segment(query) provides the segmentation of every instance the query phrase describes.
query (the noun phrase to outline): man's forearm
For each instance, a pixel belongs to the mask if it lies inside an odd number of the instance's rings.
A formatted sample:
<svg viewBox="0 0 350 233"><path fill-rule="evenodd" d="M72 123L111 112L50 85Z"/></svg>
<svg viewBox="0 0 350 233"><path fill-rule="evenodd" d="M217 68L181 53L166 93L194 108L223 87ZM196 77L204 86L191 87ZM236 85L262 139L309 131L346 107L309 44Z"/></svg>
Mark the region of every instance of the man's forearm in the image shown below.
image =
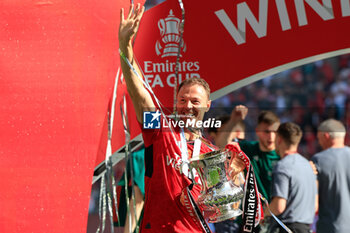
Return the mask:
<svg viewBox="0 0 350 233"><path fill-rule="evenodd" d="M121 11L121 21L119 31L119 46L121 58L121 66L128 92L132 100L137 118L140 123L142 123L143 111L154 110L154 104L150 95L144 86L142 80L142 75L141 71L136 62L134 58L134 54L132 44L132 40L135 35L139 25L143 13L144 7L140 8L139 4L133 13L133 7L132 7L126 19L124 19L124 10Z"/></svg>
<svg viewBox="0 0 350 233"><path fill-rule="evenodd" d="M224 125L218 133L216 139L215 138L215 143L219 148L223 148L234 139L234 135L233 135L232 131L234 128L238 123L238 121L236 121L230 120L229 122Z"/></svg>
<svg viewBox="0 0 350 233"><path fill-rule="evenodd" d="M286 199L279 197L275 197L277 196L273 197L271 202L270 205L270 209L273 214L278 215L282 214L285 211L286 207Z"/></svg>
<svg viewBox="0 0 350 233"><path fill-rule="evenodd" d="M138 121L142 123L142 115L144 111L154 110L154 105L152 99L150 95L144 86L142 80L142 75L141 71L139 67L136 63L133 57L133 52L132 45L130 44L125 48L121 49L121 66L126 84L128 92L132 100L135 110ZM123 52L125 57L123 59ZM125 52L124 54L123 49Z"/></svg>

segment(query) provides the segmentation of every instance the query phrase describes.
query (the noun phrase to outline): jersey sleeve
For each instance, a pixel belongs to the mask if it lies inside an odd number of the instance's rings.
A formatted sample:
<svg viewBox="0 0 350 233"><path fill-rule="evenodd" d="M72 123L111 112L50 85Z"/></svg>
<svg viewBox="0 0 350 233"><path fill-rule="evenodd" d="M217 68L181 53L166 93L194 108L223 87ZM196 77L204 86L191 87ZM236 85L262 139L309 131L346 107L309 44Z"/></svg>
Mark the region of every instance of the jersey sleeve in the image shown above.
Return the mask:
<svg viewBox="0 0 350 233"><path fill-rule="evenodd" d="M272 188L272 193L271 197L280 197L285 199L288 200L289 186L289 176L284 172L279 170L277 165L276 168L274 172L273 171Z"/></svg>

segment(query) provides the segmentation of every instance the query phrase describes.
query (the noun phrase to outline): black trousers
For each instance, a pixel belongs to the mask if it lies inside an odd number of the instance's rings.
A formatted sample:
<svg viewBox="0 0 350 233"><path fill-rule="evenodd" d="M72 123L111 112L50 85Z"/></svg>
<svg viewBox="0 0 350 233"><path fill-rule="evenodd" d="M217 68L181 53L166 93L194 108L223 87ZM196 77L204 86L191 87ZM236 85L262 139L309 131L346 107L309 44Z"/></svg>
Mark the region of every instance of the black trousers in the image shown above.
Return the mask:
<svg viewBox="0 0 350 233"><path fill-rule="evenodd" d="M311 232L310 227L310 225L309 224L299 223L295 222L297 223L285 223L286 226L294 233L309 233ZM285 231L280 225L280 231L278 232L283 233L288 232L286 231Z"/></svg>

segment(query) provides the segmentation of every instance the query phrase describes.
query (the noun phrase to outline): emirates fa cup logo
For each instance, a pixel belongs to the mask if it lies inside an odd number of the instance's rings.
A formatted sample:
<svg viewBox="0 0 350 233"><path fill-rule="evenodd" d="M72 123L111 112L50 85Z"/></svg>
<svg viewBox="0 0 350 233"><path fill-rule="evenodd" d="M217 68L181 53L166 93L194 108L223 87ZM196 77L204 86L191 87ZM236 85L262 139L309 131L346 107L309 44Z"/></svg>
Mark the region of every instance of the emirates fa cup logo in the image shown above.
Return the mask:
<svg viewBox="0 0 350 233"><path fill-rule="evenodd" d="M160 19L158 22L158 27L160 31L161 38L161 42L157 41L155 47L156 53L158 56L161 55L161 57L177 56L179 48L179 45L183 52L187 51L186 50L186 46L182 39L182 41L180 45L180 34L179 30L180 24L180 19L178 18L174 15L172 10L170 10L168 17L164 19Z"/></svg>

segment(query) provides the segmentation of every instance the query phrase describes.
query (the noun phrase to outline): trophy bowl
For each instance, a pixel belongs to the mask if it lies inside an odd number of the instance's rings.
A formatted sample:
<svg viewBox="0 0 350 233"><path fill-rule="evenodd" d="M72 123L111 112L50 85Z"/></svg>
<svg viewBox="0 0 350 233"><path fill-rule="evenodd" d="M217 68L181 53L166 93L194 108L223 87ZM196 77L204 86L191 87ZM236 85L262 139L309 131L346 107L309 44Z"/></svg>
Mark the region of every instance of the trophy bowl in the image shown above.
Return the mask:
<svg viewBox="0 0 350 233"><path fill-rule="evenodd" d="M202 185L201 192L196 203L204 210L204 216L209 216L209 222L218 222L233 218L242 214L242 212L239 208L239 202L243 199L244 193L242 188L234 184L229 174L230 170L229 158L230 154L229 150L217 150L194 157L190 160L190 167L196 169L200 178Z"/></svg>

